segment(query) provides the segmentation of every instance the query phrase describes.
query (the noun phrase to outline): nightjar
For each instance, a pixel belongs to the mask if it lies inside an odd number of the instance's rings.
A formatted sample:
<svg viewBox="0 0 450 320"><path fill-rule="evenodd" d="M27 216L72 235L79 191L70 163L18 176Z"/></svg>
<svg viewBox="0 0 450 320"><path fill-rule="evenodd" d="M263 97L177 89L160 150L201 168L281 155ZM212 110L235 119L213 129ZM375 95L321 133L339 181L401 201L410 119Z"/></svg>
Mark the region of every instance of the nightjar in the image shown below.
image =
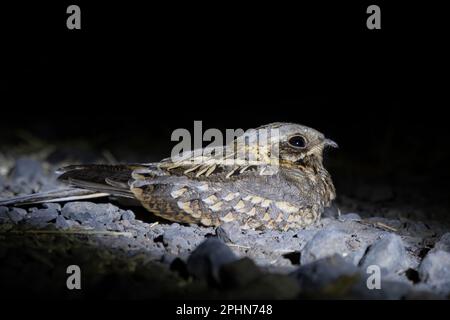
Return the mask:
<svg viewBox="0 0 450 320"><path fill-rule="evenodd" d="M325 207L330 206L335 196L335 189L330 175L323 165L323 151L326 146L337 147L335 142L325 138L323 134L311 128L293 123L273 123L254 129L250 129L227 145L210 149L208 148L186 152L177 157L168 158L156 163L113 165L74 165L63 168L60 180L70 185L67 189L21 197L0 201L0 205L12 205L54 201L66 201L108 196L122 197L136 200L149 211L156 215L171 221L200 224L207 226L217 226L227 222L235 221L244 229L270 229L285 230L307 226L319 220Z"/></svg>

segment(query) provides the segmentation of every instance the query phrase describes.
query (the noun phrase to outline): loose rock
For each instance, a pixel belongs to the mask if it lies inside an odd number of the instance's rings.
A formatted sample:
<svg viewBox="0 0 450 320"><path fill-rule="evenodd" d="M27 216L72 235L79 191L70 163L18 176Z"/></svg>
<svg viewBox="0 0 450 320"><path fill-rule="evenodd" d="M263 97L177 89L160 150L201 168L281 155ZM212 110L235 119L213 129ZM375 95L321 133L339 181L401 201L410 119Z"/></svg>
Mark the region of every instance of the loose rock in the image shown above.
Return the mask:
<svg viewBox="0 0 450 320"><path fill-rule="evenodd" d="M439 292L445 294L450 294L450 253L440 250L430 251L424 259L421 264L419 270L420 279L426 283L432 285Z"/></svg>
<svg viewBox="0 0 450 320"><path fill-rule="evenodd" d="M58 215L55 222L55 226L56 228L64 230L72 228L81 225L77 222L72 220L66 220L62 215Z"/></svg>
<svg viewBox="0 0 450 320"><path fill-rule="evenodd" d="M197 226L190 226L186 227L175 223L170 225L166 227L162 236L162 241L164 245L171 254L175 254L185 256L194 250L204 240L207 233L205 229Z"/></svg>
<svg viewBox="0 0 450 320"><path fill-rule="evenodd" d="M8 213L8 215L11 221L16 224L23 220L27 214L27 212L25 209L19 208L11 208Z"/></svg>
<svg viewBox="0 0 450 320"><path fill-rule="evenodd" d="M336 254L340 255L355 265L359 262L364 253L366 248L365 244L352 239L351 235L336 229L324 229L326 230L319 231L306 245L301 252L301 263L302 265L310 263L322 258Z"/></svg>
<svg viewBox="0 0 450 320"><path fill-rule="evenodd" d="M400 237L394 234L386 233L383 238L379 240L370 246L368 251L361 261L361 265L365 270L368 266L375 265L380 267L383 274L397 274L407 269L408 265L408 260L404 245Z"/></svg>
<svg viewBox="0 0 450 320"><path fill-rule="evenodd" d="M387 300L402 299L408 296L413 290L413 285L407 282L391 280L381 277L380 282L380 288L374 288L370 289L367 285L369 274L365 274L359 282L352 286L350 290L349 295L355 298L362 299L382 299Z"/></svg>
<svg viewBox="0 0 450 320"><path fill-rule="evenodd" d="M288 276L280 274L271 274L269 273L257 278L255 281L250 282L247 286L241 287L233 291L233 296L239 299L251 299L270 300L279 299L283 300L288 299L293 299L297 298L300 292L299 285Z"/></svg>
<svg viewBox="0 0 450 320"><path fill-rule="evenodd" d="M58 203L44 203L43 206L44 208L51 209L58 211L61 211L61 205Z"/></svg>
<svg viewBox="0 0 450 320"><path fill-rule="evenodd" d="M434 249L437 250L442 250L450 253L450 233L445 233L445 234L441 236L440 240L435 244Z"/></svg>
<svg viewBox="0 0 450 320"><path fill-rule="evenodd" d="M300 267L290 275L295 278L299 284L301 289L308 291L322 290L326 286L331 284L340 278L347 277L351 283L359 280L362 276L360 270L352 263L344 259L340 254L334 254L334 255L326 257Z"/></svg>
<svg viewBox="0 0 450 320"><path fill-rule="evenodd" d="M10 218L8 214L9 210L8 207L2 206L0 206L0 222L2 223L6 223L10 221Z"/></svg>
<svg viewBox="0 0 450 320"><path fill-rule="evenodd" d="M10 173L10 178L16 182L22 181L29 182L35 182L42 179L44 175L42 165L40 162L30 158L22 157L24 158L20 158L16 161L14 166Z"/></svg>
<svg viewBox="0 0 450 320"><path fill-rule="evenodd" d="M187 266L188 272L196 278L205 280L211 283L220 283L219 272L220 268L224 265L232 262L237 259L231 250L220 240L216 238L210 238L206 240L195 249L189 257L187 261Z"/></svg>
<svg viewBox="0 0 450 320"><path fill-rule="evenodd" d="M127 210L123 212L121 216L121 220L133 220L135 219L135 215L131 210Z"/></svg>
<svg viewBox="0 0 450 320"><path fill-rule="evenodd" d="M229 288L236 288L243 287L255 280L262 275L261 271L251 259L244 257L244 258L225 264L221 267L219 272L220 280L224 287Z"/></svg>
<svg viewBox="0 0 450 320"><path fill-rule="evenodd" d="M44 223L49 222L57 218L57 217L59 213L56 209L52 209L48 208L49 209L43 209L32 211L28 214L26 218L28 223L35 224Z"/></svg>
<svg viewBox="0 0 450 320"><path fill-rule="evenodd" d="M239 243L242 237L242 232L240 227L238 223L234 221L235 222L231 222L225 223L217 228L216 230L216 234L218 238L225 242L234 243Z"/></svg>
<svg viewBox="0 0 450 320"><path fill-rule="evenodd" d="M62 215L66 218L70 219L75 220L83 224L91 225L94 227L106 224L113 221L120 219L121 214L119 208L111 204L97 204L89 202L68 202L62 209Z"/></svg>

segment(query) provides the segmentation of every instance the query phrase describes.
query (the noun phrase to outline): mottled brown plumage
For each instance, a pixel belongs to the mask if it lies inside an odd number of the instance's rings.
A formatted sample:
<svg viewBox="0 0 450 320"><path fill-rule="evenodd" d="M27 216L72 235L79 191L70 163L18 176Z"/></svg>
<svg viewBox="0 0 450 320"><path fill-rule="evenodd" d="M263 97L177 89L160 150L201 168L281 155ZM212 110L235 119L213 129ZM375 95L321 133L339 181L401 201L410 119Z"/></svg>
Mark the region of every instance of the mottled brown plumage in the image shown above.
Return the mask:
<svg viewBox="0 0 450 320"><path fill-rule="evenodd" d="M209 226L217 226L226 222L237 221L242 228L286 230L306 226L318 220L325 207L329 206L335 197L335 191L330 175L323 166L322 159L323 149L327 146L338 146L332 141L326 138L318 131L301 125L289 123L275 123L246 131L245 139L239 138L205 157L198 156L204 153L188 152L178 159L167 158L157 163L113 166L107 165L83 165L65 167L60 179L74 186L76 190L91 190L92 194L121 196L138 200L147 210L168 220L184 223L194 223ZM269 142L260 144L263 140Z"/></svg>

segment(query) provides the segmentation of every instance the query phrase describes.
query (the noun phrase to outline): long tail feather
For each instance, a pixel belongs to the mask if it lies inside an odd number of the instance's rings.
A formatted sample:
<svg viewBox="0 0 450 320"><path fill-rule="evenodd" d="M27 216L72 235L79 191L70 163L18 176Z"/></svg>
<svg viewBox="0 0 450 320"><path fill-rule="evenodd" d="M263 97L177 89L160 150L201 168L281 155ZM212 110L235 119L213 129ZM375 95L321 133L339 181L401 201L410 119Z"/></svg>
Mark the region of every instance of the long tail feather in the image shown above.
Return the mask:
<svg viewBox="0 0 450 320"><path fill-rule="evenodd" d="M109 193L109 194L120 197L135 198L129 187L128 182L131 177L131 173L136 166L134 165L75 165L64 167L58 171L63 174L58 179L74 187L85 189L97 192Z"/></svg>
<svg viewBox="0 0 450 320"><path fill-rule="evenodd" d="M69 188L23 196L16 197L9 199L0 200L0 206L23 205L48 202L58 202L69 201L111 196L134 199L134 194L129 190L128 181L131 177L131 172L140 165L71 165L58 170L60 174L59 180L69 185Z"/></svg>
<svg viewBox="0 0 450 320"><path fill-rule="evenodd" d="M59 202L80 200L96 198L108 196L110 195L107 193L95 192L95 191L77 188L68 188L64 189L56 190L53 191L45 192L22 196L15 197L7 199L0 200L0 206L18 206L51 202Z"/></svg>

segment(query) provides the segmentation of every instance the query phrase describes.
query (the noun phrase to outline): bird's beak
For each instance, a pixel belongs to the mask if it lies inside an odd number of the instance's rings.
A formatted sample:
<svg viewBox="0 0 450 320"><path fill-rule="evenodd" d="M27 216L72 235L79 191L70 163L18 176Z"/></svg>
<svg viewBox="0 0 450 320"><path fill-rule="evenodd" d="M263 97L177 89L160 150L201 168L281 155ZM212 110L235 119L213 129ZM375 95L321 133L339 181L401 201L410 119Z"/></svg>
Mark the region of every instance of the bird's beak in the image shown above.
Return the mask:
<svg viewBox="0 0 450 320"><path fill-rule="evenodd" d="M329 146L334 148L338 148L338 144L332 140L330 139L324 139L324 142L323 142L325 146Z"/></svg>

